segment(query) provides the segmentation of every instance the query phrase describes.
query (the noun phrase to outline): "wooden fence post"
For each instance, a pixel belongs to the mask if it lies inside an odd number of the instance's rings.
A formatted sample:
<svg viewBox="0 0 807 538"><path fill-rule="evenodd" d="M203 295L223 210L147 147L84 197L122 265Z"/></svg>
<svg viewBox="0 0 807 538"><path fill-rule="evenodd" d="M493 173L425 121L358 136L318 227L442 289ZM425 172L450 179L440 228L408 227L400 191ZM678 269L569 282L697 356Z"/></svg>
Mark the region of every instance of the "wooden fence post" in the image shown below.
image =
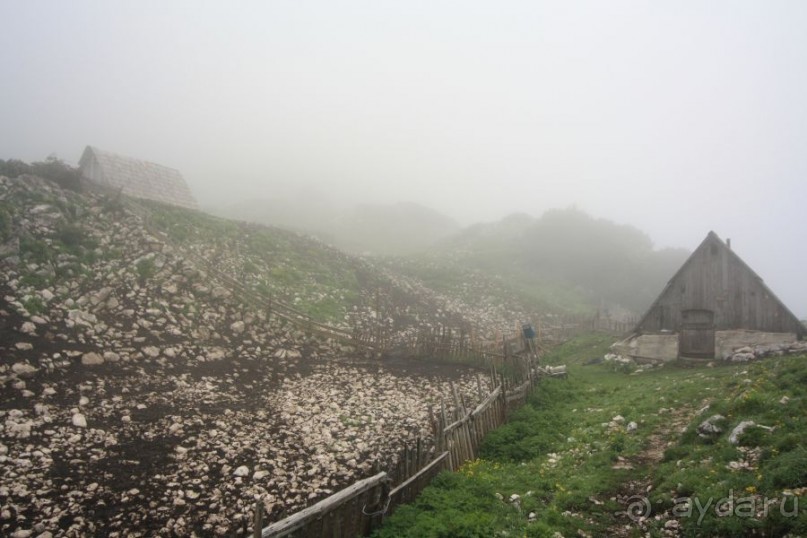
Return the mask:
<svg viewBox="0 0 807 538"><path fill-rule="evenodd" d="M263 527L263 521L264 509L263 498L256 500L256 502L253 525L253 538L261 538Z"/></svg>

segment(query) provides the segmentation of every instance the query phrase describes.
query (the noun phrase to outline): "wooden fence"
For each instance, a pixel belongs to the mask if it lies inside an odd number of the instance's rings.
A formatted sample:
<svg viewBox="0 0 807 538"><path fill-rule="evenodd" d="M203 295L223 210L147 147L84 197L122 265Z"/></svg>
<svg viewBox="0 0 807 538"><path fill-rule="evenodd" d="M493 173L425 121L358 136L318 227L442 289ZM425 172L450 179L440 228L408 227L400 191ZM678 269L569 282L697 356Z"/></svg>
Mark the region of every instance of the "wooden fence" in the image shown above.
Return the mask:
<svg viewBox="0 0 807 538"><path fill-rule="evenodd" d="M624 319L615 319L608 317L596 315L579 315L575 316L557 316L542 320L536 323L537 340L544 345L552 346L588 332L604 332L617 337L629 334L636 325L637 320L632 318Z"/></svg>
<svg viewBox="0 0 807 538"><path fill-rule="evenodd" d="M253 536L265 538L290 536L312 538L365 536L380 525L398 506L413 501L438 473L444 470L457 470L466 462L478 457L479 447L485 435L503 424L512 411L523 405L538 379L531 355L524 355L523 378L506 376L493 369L490 390L486 395L481 378L477 376L477 387L480 400L475 407L469 408L460 393L451 385L453 405L449 413L443 401L439 411L430 413L434 437L433 444L428 446L420 438L404 448L391 468L356 483L306 509L264 528L262 524L262 501L258 501L255 512Z"/></svg>

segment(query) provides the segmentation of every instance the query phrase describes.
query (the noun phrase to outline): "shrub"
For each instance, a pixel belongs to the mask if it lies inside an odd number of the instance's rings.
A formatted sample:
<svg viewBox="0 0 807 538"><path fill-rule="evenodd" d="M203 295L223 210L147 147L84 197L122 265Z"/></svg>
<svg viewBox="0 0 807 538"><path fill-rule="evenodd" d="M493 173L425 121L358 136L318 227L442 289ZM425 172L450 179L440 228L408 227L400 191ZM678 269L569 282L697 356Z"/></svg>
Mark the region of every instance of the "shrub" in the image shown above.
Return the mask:
<svg viewBox="0 0 807 538"><path fill-rule="evenodd" d="M5 161L0 158L0 175L2 175L11 178L15 178L23 174L31 173L30 165L20 160L12 159Z"/></svg>
<svg viewBox="0 0 807 538"><path fill-rule="evenodd" d="M763 472L767 483L774 488L794 488L807 486L807 449L800 445L795 449L767 462L766 468Z"/></svg>
<svg viewBox="0 0 807 538"><path fill-rule="evenodd" d="M86 233L80 226L72 224L67 224L59 229L56 234L56 237L60 242L71 250L75 250L81 247L85 240Z"/></svg>
<svg viewBox="0 0 807 538"><path fill-rule="evenodd" d="M30 173L37 176L53 181L63 188L77 191L81 190L80 178L80 174L77 168L73 168L54 156L48 156L45 161L32 163L30 166Z"/></svg>
<svg viewBox="0 0 807 538"><path fill-rule="evenodd" d="M153 276L156 272L156 267L153 259L149 258L145 258L138 261L136 265L136 269L141 282L144 282Z"/></svg>
<svg viewBox="0 0 807 538"><path fill-rule="evenodd" d="M0 243L7 241L11 237L13 226L12 209L4 204L0 204Z"/></svg>

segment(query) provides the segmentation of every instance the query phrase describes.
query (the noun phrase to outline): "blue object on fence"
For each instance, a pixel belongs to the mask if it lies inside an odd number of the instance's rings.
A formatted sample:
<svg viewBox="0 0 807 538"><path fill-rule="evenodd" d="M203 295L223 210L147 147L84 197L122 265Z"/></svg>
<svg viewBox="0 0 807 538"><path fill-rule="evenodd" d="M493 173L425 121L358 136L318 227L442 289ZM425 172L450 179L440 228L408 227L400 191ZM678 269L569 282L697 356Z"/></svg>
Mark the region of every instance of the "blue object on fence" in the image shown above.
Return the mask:
<svg viewBox="0 0 807 538"><path fill-rule="evenodd" d="M533 339L536 337L536 333L534 328L531 324L527 323L522 325L522 333L525 339Z"/></svg>

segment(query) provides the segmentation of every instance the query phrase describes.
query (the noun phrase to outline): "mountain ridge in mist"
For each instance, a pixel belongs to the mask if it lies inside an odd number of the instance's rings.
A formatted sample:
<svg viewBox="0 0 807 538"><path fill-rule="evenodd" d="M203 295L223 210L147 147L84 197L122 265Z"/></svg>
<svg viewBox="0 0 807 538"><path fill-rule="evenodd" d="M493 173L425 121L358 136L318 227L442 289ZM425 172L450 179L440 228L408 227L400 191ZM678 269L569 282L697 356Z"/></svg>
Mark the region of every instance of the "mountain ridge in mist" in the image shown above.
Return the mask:
<svg viewBox="0 0 807 538"><path fill-rule="evenodd" d="M689 250L667 248L656 250L650 237L636 227L592 216L576 208L548 210L539 217L532 217L523 213L514 213L496 222L475 224L442 241L422 257L427 263L478 269L501 277L526 294L550 306L571 309L600 308L613 312L626 310L635 315L644 311L690 254ZM579 304L558 304L570 300Z"/></svg>

